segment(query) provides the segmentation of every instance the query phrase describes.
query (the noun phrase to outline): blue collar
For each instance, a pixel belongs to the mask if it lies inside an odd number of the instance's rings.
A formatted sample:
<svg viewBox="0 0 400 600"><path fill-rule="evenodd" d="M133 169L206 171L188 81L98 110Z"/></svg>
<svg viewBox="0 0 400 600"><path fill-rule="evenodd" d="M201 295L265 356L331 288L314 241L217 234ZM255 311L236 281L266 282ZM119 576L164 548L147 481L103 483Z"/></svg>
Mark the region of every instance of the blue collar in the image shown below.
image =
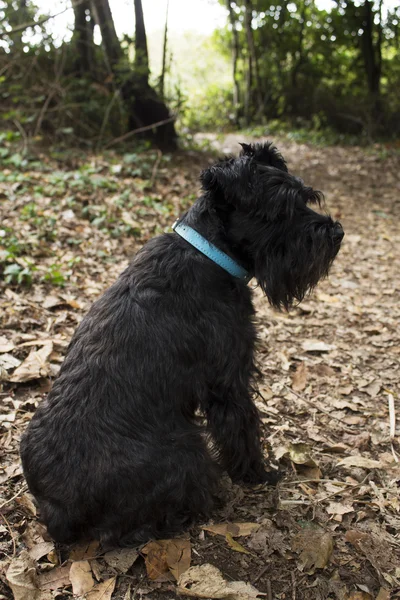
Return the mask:
<svg viewBox="0 0 400 600"><path fill-rule="evenodd" d="M198 250L233 276L237 278L242 279L247 283L251 278L250 274L242 267L230 257L214 245L207 240L196 231L187 225L181 222L177 222L172 226L173 230Z"/></svg>

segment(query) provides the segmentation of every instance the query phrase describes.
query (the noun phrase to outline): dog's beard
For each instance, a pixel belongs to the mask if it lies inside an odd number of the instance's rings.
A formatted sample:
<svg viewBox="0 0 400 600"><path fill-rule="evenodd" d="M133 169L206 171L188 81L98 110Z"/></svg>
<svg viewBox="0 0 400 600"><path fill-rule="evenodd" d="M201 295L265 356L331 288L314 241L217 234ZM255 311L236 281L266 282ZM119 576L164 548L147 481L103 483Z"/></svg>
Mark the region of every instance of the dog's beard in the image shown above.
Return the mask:
<svg viewBox="0 0 400 600"><path fill-rule="evenodd" d="M302 301L307 294L316 286L319 281L328 275L331 266L340 248L340 243L335 243L330 232L331 224L323 225L318 223L307 225L303 231L272 232L273 239L267 240L264 248L258 251L255 258L254 273L258 283L267 297L271 305L279 309L283 308L287 310L294 304Z"/></svg>

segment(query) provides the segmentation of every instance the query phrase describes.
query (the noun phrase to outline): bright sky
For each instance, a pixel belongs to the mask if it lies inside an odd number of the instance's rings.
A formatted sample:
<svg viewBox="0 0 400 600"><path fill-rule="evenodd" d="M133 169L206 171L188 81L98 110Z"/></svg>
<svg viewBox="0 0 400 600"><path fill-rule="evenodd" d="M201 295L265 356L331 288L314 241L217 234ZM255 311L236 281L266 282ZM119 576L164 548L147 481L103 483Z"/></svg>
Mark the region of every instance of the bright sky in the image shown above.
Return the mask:
<svg viewBox="0 0 400 600"><path fill-rule="evenodd" d="M216 0L170 0L169 7L169 17L168 21L170 33L176 32L193 31L204 34L210 34L215 28L225 25L227 10ZM109 0L118 36L124 33L133 35L134 31L134 0ZM148 34L164 28L167 0L142 0L146 29ZM67 30L72 30L74 21L72 7L64 13L49 21L48 28L60 39L70 37ZM71 5L71 0L36 0L35 4L46 14L54 14ZM328 10L335 4L334 0L317 0L317 5ZM389 8L395 6L398 0L385 0L384 5Z"/></svg>
<svg viewBox="0 0 400 600"><path fill-rule="evenodd" d="M217 27L223 25L226 21L226 10L215 0L170 0L169 7L169 17L168 21L170 30L179 32L192 30L200 33L209 34ZM134 0L109 0L118 36L124 33L134 34ZM146 29L148 33L159 30L164 28L167 0L142 0ZM58 36L63 37L68 28L72 28L74 20L72 8L66 12L52 20L48 27ZM43 13L54 14L62 10L66 5L65 0L35 0L37 4ZM71 0L67 0L69 6Z"/></svg>

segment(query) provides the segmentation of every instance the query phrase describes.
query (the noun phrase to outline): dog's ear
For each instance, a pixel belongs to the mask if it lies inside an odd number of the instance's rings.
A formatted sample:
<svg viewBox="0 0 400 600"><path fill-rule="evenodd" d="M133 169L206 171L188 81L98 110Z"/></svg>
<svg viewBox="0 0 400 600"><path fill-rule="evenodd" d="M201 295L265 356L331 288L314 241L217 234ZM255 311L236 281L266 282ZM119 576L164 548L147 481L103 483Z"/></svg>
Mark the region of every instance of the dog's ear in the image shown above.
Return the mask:
<svg viewBox="0 0 400 600"><path fill-rule="evenodd" d="M200 180L203 190L215 194L224 183L224 178L222 170L219 166L215 165L206 169L201 172L200 176Z"/></svg>
<svg viewBox="0 0 400 600"><path fill-rule="evenodd" d="M277 149L271 142L268 142L263 144L251 144L241 143L242 149L241 156L246 156L252 158L257 163L267 166L271 166L286 172L289 170L283 157Z"/></svg>
<svg viewBox="0 0 400 600"><path fill-rule="evenodd" d="M236 158L228 157L201 172L200 179L203 190L211 193L214 197L222 195L223 196L227 193L229 194L231 185L237 178L237 169L235 169Z"/></svg>

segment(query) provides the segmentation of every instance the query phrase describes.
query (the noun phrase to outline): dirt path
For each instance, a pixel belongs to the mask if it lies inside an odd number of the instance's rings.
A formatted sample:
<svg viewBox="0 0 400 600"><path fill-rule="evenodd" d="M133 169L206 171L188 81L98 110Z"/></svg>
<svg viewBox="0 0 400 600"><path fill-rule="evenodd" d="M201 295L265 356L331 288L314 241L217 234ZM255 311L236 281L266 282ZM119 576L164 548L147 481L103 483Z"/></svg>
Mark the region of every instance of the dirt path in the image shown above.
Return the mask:
<svg viewBox="0 0 400 600"><path fill-rule="evenodd" d="M161 581L153 581L146 572L143 558L129 551L104 558L94 546L71 554L71 548L54 549L33 516L35 510L23 486L17 454L20 435L58 370L69 338L90 304L124 267L130 254L148 238L165 229L195 196L198 171L209 159L196 153L160 161L156 154L53 159L44 158L24 165L7 164L0 182L2 244L7 257L9 283L0 287L0 425L2 435L0 481L2 491L0 535L2 594L12 599L5 574L11 561L14 569L30 573L19 596L15 576L9 573L17 599L71 598L70 580L76 591L83 580L70 560L88 560L92 600L109 598L115 584L113 598L175 598L174 559L182 571L191 545L191 565L212 564L219 568L227 581L249 581L268 599L297 600L385 600L400 597L399 426L391 442L390 424L399 421L400 281L400 158L380 147L370 151L351 148L319 148L282 141L278 144L292 171L325 193L328 210L343 224L347 236L330 275L306 301L288 315L271 310L256 290L260 337L259 360L263 375L258 403L265 429L265 450L286 474L277 489L248 491L225 481L225 506L215 518L215 522L256 524L244 532L232 525L223 536L195 528L172 561L170 547L151 551L159 571L167 570ZM217 149L236 152L237 136L227 136Z"/></svg>

